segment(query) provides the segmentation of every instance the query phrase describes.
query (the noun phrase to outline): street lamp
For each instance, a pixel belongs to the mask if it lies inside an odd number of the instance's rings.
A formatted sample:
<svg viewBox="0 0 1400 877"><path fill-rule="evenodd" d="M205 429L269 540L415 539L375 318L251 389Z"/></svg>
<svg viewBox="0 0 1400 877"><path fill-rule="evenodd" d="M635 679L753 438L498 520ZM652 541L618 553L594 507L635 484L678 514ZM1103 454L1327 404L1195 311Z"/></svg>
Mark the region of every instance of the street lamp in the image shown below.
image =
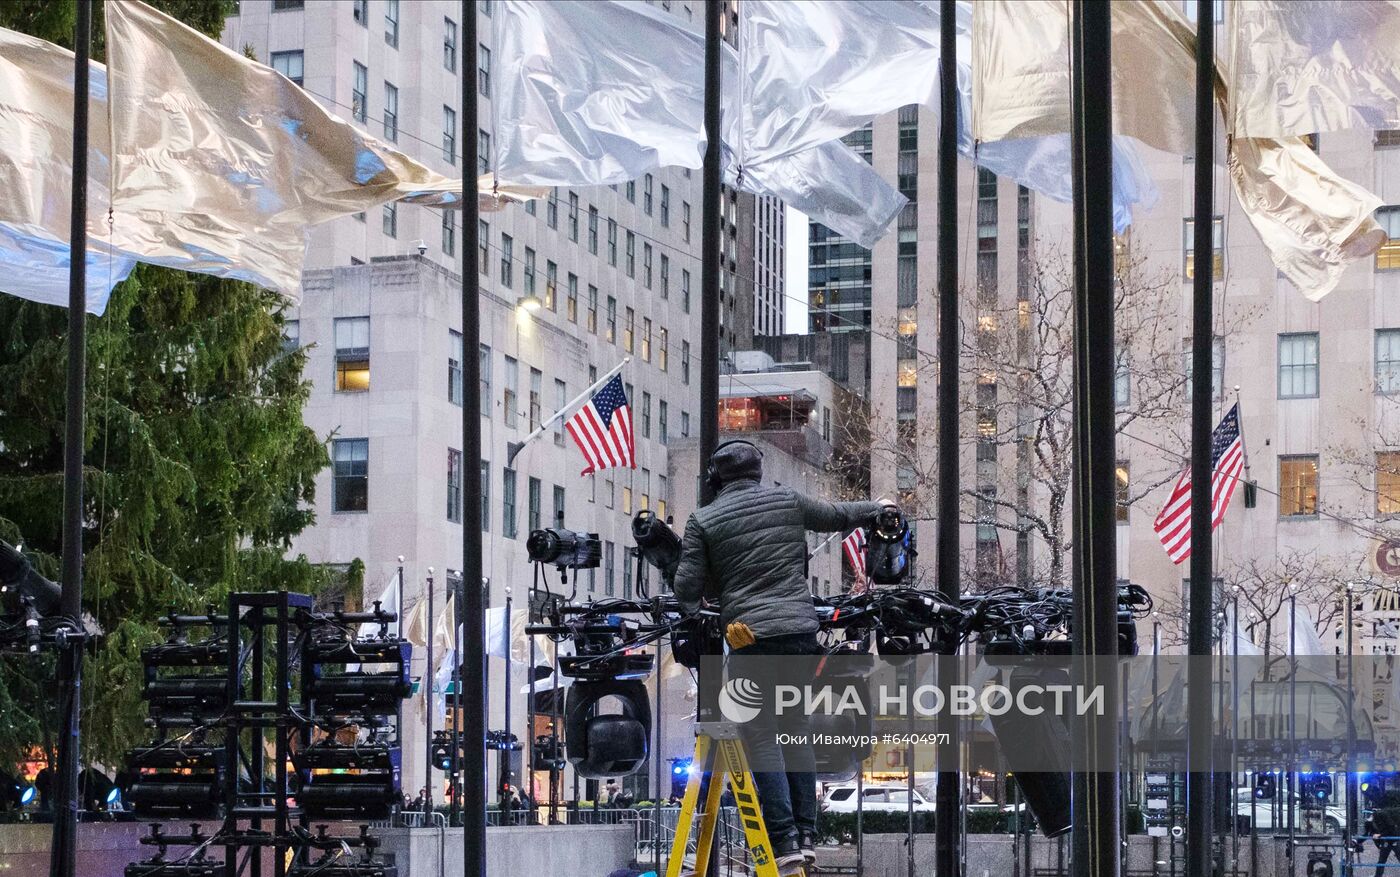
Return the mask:
<svg viewBox="0 0 1400 877"><path fill-rule="evenodd" d="M543 303L540 298L533 293L528 293L517 300L516 304L517 310L523 313L531 313L539 310L543 307Z"/></svg>

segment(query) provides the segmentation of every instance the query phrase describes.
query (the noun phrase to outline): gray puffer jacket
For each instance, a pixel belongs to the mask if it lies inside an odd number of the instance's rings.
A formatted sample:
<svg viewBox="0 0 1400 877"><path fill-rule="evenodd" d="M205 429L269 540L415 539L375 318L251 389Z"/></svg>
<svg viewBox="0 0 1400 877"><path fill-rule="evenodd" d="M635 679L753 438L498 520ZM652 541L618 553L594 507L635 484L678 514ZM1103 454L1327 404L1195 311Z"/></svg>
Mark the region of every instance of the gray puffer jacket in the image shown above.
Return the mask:
<svg viewBox="0 0 1400 877"><path fill-rule="evenodd" d="M759 637L815 632L819 626L806 576L807 531L835 532L866 524L882 506L874 502L835 503L813 499L786 488L766 488L752 480L739 480L726 485L711 504L696 511L686 524L681 561L674 579L674 592L687 613L698 610L702 596L718 601L724 626L741 620Z"/></svg>

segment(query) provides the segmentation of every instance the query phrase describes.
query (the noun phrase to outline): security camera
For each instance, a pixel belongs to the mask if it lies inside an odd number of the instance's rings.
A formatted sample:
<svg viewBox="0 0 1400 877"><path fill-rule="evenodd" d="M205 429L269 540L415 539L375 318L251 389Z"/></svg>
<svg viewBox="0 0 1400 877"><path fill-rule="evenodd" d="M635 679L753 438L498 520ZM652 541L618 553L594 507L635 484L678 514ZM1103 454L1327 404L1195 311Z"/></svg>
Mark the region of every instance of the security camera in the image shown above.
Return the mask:
<svg viewBox="0 0 1400 877"><path fill-rule="evenodd" d="M427 251L427 245L425 241L420 239L421 240L416 241L415 245L418 255L421 257L425 256Z"/></svg>

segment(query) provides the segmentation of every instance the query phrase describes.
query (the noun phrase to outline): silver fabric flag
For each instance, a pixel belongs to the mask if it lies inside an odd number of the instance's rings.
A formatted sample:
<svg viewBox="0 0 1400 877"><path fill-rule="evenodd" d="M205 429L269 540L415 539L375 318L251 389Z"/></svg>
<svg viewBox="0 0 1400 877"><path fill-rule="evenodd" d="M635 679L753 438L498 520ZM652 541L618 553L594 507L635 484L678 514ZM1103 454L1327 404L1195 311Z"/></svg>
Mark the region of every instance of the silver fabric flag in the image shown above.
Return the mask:
<svg viewBox="0 0 1400 877"><path fill-rule="evenodd" d="M66 306L68 301L73 129L73 54L49 42L0 28L0 193L0 292L43 303ZM112 253L107 245L108 173L106 107L107 73L100 63L90 65L90 129L88 206L87 309L96 315L104 312L112 287L128 276L136 261L128 254Z"/></svg>
<svg viewBox="0 0 1400 877"><path fill-rule="evenodd" d="M1233 136L1278 138L1354 128L1400 129L1400 3L1395 0L1251 0L1232 4L1229 37L1235 71L1230 84L1234 98L1228 120Z"/></svg>
<svg viewBox="0 0 1400 877"><path fill-rule="evenodd" d="M1379 202L1375 196L1331 170L1301 139L1230 138L1228 161L1230 178L1238 200L1280 272L1306 296L1316 301L1334 289L1348 264L1373 254L1385 237L1371 216ZM974 40L978 89L974 97L974 130L988 139L1040 136L1068 131L1070 96L1067 66L1068 22L1065 0L981 0L974 9ZM1187 155L1193 150L1194 114L1189 84L1195 81L1195 31L1176 8L1163 0L1113 3L1115 129L1160 149ZM1216 83L1216 101L1222 106L1229 106L1228 72L1223 70Z"/></svg>
<svg viewBox="0 0 1400 877"><path fill-rule="evenodd" d="M579 186L620 183L665 165L700 169L705 146L703 72L704 38L677 19L640 3L505 0L494 18L497 51L493 98L497 123L495 166L500 177L518 184ZM738 113L725 116L725 180L755 194L773 195L864 246L874 245L907 200L850 149L833 138L813 147L776 155L739 148ZM739 55L725 46L725 106L736 106L740 96ZM741 152L753 165L738 166Z"/></svg>

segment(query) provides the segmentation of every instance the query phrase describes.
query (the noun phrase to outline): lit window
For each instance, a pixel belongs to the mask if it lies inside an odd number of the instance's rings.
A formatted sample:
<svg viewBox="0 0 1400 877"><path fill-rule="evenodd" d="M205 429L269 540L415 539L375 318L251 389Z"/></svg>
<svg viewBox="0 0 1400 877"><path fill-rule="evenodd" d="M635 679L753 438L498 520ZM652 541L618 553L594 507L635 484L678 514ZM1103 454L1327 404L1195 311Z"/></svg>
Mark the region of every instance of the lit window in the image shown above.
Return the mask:
<svg viewBox="0 0 1400 877"><path fill-rule="evenodd" d="M334 334L336 346L336 364L335 387L338 392L357 392L369 390L370 384L370 317L336 318L334 325Z"/></svg>
<svg viewBox="0 0 1400 877"><path fill-rule="evenodd" d="M1222 279L1224 254L1223 243L1223 217L1214 217L1212 227L1213 262L1212 279L1217 282ZM1194 220L1186 218L1183 222L1184 259L1183 264L1184 276L1189 279L1194 277Z"/></svg>
<svg viewBox="0 0 1400 877"><path fill-rule="evenodd" d="M1400 452L1382 452L1376 454L1376 512L1381 515L1393 515L1400 514Z"/></svg>
<svg viewBox="0 0 1400 877"><path fill-rule="evenodd" d="M1318 470L1318 458L1314 454L1305 456L1283 456L1279 458L1279 504L1281 517L1298 516L1309 516L1317 514Z"/></svg>
<svg viewBox="0 0 1400 877"><path fill-rule="evenodd" d="M333 470L333 512L338 513L368 511L368 439L335 439L332 444Z"/></svg>
<svg viewBox="0 0 1400 877"><path fill-rule="evenodd" d="M1115 472L1116 477L1115 516L1117 523L1124 524L1129 523L1129 507L1130 463L1126 461L1118 461Z"/></svg>
<svg viewBox="0 0 1400 877"><path fill-rule="evenodd" d="M918 372L917 361L910 359L901 359L898 363L898 387L915 387L917 384Z"/></svg>
<svg viewBox="0 0 1400 877"><path fill-rule="evenodd" d="M917 320L917 313L915 307L905 307L898 310L898 334L903 335L913 335L917 334L918 325Z"/></svg>
<svg viewBox="0 0 1400 877"><path fill-rule="evenodd" d="M1376 270L1393 270L1400 269L1400 206L1387 206L1376 210L1375 218L1387 235L1387 240L1377 252L1375 266Z"/></svg>

